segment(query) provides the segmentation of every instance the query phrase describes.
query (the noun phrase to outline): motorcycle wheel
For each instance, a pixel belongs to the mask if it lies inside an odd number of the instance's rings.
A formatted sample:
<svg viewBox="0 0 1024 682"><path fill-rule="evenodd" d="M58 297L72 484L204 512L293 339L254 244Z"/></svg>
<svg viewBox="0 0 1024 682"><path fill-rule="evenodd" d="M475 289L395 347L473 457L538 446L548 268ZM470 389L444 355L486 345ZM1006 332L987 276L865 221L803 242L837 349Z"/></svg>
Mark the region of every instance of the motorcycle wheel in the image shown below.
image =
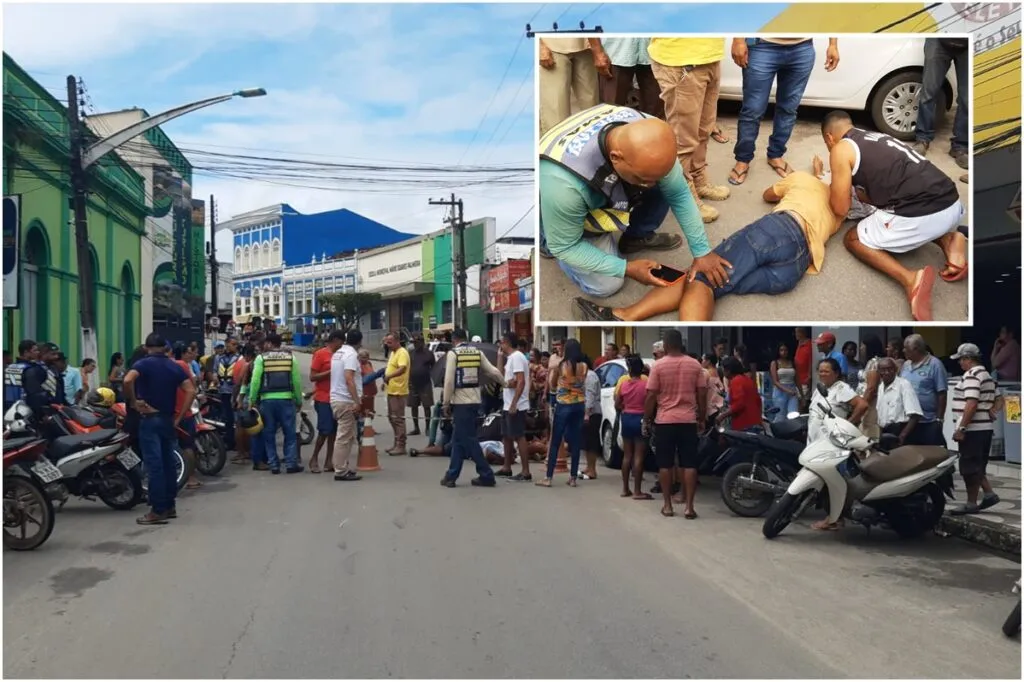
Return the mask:
<svg viewBox="0 0 1024 682"><path fill-rule="evenodd" d="M55 513L52 502L40 484L33 479L21 476L5 476L3 483L3 523L4 529L3 546L14 551L23 551L34 550L43 544L51 534L55 524ZM29 520L38 526L38 530L30 535L26 531L26 525ZM30 506L39 508L34 516L25 509Z"/></svg>
<svg viewBox="0 0 1024 682"><path fill-rule="evenodd" d="M103 484L97 492L97 496L109 507L116 510L125 511L130 510L143 501L144 493L142 478L138 467L128 470L119 464L109 463L102 466L99 473L103 476L104 482L115 481L123 488L117 493L113 493Z"/></svg>
<svg viewBox="0 0 1024 682"><path fill-rule="evenodd" d="M1020 599L1013 610L1009 615L1003 625L1002 630L1005 636L1012 637L1019 633L1021 626L1021 618L1022 610L1021 600Z"/></svg>
<svg viewBox="0 0 1024 682"><path fill-rule="evenodd" d="M186 459L179 448L175 445L174 452L176 471L176 489L180 492L187 482L189 475L190 467ZM139 467L141 471L142 490L147 497L149 488L148 477L144 464Z"/></svg>
<svg viewBox="0 0 1024 682"><path fill-rule="evenodd" d="M902 539L915 539L934 529L941 519L945 504L945 497L938 485L931 483L919 492L927 497L927 505L923 514L910 513L904 509L889 514L889 524L893 531Z"/></svg>
<svg viewBox="0 0 1024 682"><path fill-rule="evenodd" d="M304 412L300 414L299 436L300 444L304 446L312 443L315 437L315 430L313 424Z"/></svg>
<svg viewBox="0 0 1024 682"><path fill-rule="evenodd" d="M217 433L212 431L208 431L198 434L195 439L196 455L195 468L205 476L215 476L221 472L227 461L227 453L223 441Z"/></svg>
<svg viewBox="0 0 1024 682"><path fill-rule="evenodd" d="M781 496L770 510L763 524L762 531L765 538L772 539L779 535L793 520L796 512L802 505L804 501L814 491L807 491L799 496L795 496L787 492Z"/></svg>
<svg viewBox="0 0 1024 682"><path fill-rule="evenodd" d="M775 499L773 494L769 492L761 492L743 489L740 480L740 476L749 478L753 467L751 462L742 462L734 465L727 470L721 482L721 496L725 504L735 514L742 517L753 518L763 516L771 507ZM764 467L758 467L760 471Z"/></svg>

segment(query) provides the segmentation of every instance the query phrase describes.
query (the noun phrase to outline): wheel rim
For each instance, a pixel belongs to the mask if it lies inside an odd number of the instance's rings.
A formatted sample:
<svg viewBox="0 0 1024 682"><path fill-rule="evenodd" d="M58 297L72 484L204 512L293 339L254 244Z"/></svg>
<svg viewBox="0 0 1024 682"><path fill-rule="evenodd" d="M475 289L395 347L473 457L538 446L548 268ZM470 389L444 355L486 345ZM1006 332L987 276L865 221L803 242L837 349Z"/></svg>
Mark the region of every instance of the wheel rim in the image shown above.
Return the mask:
<svg viewBox="0 0 1024 682"><path fill-rule="evenodd" d="M889 127L902 133L908 133L915 130L916 124L921 83L910 82L898 85L889 91L883 99L882 108L883 119Z"/></svg>
<svg viewBox="0 0 1024 682"><path fill-rule="evenodd" d="M770 493L753 490L744 489L740 484L740 478L751 478L752 471L749 467L733 479L730 486L730 496L737 505L745 508L756 508L762 505L766 495L770 497ZM773 481L765 481L764 477L760 476L760 468L757 473L759 474L754 480L771 483Z"/></svg>
<svg viewBox="0 0 1024 682"><path fill-rule="evenodd" d="M217 449L215 443L211 444L209 435L205 434L196 439L196 454L198 462L205 469L211 469L216 465Z"/></svg>
<svg viewBox="0 0 1024 682"><path fill-rule="evenodd" d="M603 430L602 445L602 457L606 465L610 465L612 454L612 429L607 427Z"/></svg>
<svg viewBox="0 0 1024 682"><path fill-rule="evenodd" d="M12 546L30 546L37 536L45 531L46 517L47 513L45 499L32 487L26 482L14 476L4 482L3 499L3 523L5 537ZM32 532L27 531L31 523L37 530Z"/></svg>

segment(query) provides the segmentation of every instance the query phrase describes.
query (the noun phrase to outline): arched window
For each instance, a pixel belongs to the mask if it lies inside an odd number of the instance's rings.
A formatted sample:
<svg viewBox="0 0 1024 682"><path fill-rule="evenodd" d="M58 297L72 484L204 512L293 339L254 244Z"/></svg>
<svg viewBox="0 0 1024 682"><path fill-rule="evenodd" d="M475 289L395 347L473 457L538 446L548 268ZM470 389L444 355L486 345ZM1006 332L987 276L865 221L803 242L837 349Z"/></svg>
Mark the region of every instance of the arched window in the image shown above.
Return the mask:
<svg viewBox="0 0 1024 682"><path fill-rule="evenodd" d="M249 246L245 246L243 254L243 271L246 272L251 270L251 251Z"/></svg>
<svg viewBox="0 0 1024 682"><path fill-rule="evenodd" d="M252 270L259 270L261 266L261 248L258 242L252 246Z"/></svg>
<svg viewBox="0 0 1024 682"><path fill-rule="evenodd" d="M281 288L279 285L275 285L273 289L272 300L272 306L271 315L276 318L281 317Z"/></svg>
<svg viewBox="0 0 1024 682"><path fill-rule="evenodd" d="M236 271L241 272L243 271L242 252L242 248L239 246L235 248L234 263L234 267Z"/></svg>
<svg viewBox="0 0 1024 682"><path fill-rule="evenodd" d="M280 266L282 262L281 243L280 239L275 238L272 243L271 250L271 264L276 267Z"/></svg>
<svg viewBox="0 0 1024 682"><path fill-rule="evenodd" d="M40 224L36 224L29 229L24 239L21 290L20 294L23 323L22 338L48 339L48 280L47 269L50 263L50 252L44 228Z"/></svg>
<svg viewBox="0 0 1024 682"><path fill-rule="evenodd" d="M272 266L271 255L271 245L266 242L263 245L263 249L262 253L263 255L261 263L264 268L268 268Z"/></svg>
<svg viewBox="0 0 1024 682"><path fill-rule="evenodd" d="M243 314L243 302L240 290L236 290L234 295L233 316L238 317Z"/></svg>
<svg viewBox="0 0 1024 682"><path fill-rule="evenodd" d="M255 288L252 293L251 304L251 312L254 314L259 315L261 308L262 290L258 288Z"/></svg>

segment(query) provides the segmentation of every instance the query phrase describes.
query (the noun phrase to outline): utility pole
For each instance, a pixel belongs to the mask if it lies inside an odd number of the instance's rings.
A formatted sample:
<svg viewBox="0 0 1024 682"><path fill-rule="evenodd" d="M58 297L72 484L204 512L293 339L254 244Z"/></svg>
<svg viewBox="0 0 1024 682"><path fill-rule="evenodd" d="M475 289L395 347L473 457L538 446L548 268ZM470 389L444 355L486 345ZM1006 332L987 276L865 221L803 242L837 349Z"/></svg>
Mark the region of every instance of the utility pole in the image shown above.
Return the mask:
<svg viewBox="0 0 1024 682"><path fill-rule="evenodd" d="M78 276L82 357L98 357L98 351L95 327L93 294L94 288L92 266L89 247L87 216L87 180L83 166L84 129L80 117L78 84L76 76L71 75L67 77L67 95L71 158L70 157L71 205L74 218Z"/></svg>
<svg viewBox="0 0 1024 682"><path fill-rule="evenodd" d="M462 199L456 199L454 192L449 199L441 200L429 200L430 205L448 206L451 210L449 221L452 228L453 271L456 276L456 281L453 285L453 321L457 321L459 326L464 330L468 331L467 279L464 233L464 205Z"/></svg>
<svg viewBox="0 0 1024 682"><path fill-rule="evenodd" d="M216 210L214 196L210 195L209 206L210 204L210 239L207 245L207 249L209 260L210 274L210 278L212 282L211 299L212 316L218 320L217 327L213 334L219 333L220 324L219 319L219 302L218 298L219 282L219 264L216 255Z"/></svg>

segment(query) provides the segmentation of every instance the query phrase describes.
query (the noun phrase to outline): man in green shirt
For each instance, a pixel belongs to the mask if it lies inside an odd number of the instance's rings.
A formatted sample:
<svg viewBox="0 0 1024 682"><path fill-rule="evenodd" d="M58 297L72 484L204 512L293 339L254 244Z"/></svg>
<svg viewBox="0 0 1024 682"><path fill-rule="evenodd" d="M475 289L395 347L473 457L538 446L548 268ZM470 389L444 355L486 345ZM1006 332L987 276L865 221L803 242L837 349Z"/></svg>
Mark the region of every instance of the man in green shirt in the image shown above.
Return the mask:
<svg viewBox="0 0 1024 682"><path fill-rule="evenodd" d="M703 221L676 156L676 139L669 124L629 108L601 104L570 117L547 132L540 140L540 194L541 254L557 259L562 270L586 295L608 298L622 287L626 276L650 287L669 285L650 272L661 266L657 261L646 259L627 261L623 256L647 250L674 250L682 244L681 235L658 233L670 209L675 216L694 258L689 272L691 280L703 271L716 287L727 283L729 263L711 251ZM624 233L617 243L614 236L616 232Z"/></svg>
<svg viewBox="0 0 1024 682"><path fill-rule="evenodd" d="M284 435L284 455L287 473L298 473L304 470L299 460L296 432L296 409L301 406L303 397L298 363L290 351L281 350L282 337L275 333L267 334L266 341L269 347L254 360L249 390L250 404L260 410L264 424L264 429L260 436L265 444L267 459L272 474L280 474L280 462L277 454L276 437L279 426Z"/></svg>

